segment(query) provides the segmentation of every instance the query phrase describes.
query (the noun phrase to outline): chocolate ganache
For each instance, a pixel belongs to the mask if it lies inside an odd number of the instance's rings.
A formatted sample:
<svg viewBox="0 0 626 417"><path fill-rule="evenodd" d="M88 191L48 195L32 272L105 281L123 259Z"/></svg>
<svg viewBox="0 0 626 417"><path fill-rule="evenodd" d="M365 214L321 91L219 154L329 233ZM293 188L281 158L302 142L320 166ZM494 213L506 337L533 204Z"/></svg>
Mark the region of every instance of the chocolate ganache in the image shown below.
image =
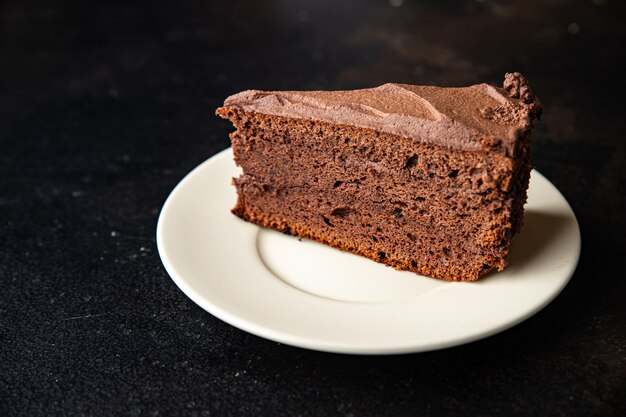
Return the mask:
<svg viewBox="0 0 626 417"><path fill-rule="evenodd" d="M533 119L540 115L541 107L528 86L526 79L519 73L506 73L503 88L497 88L485 83L459 88L424 86L390 83L374 88L346 91L274 91L248 90L228 97L223 105L266 114L296 118L322 120L330 123L347 124L381 131L399 136L412 138L419 142L435 144L458 150L483 150L497 152L507 156L513 156L517 139L525 134L532 126Z"/></svg>

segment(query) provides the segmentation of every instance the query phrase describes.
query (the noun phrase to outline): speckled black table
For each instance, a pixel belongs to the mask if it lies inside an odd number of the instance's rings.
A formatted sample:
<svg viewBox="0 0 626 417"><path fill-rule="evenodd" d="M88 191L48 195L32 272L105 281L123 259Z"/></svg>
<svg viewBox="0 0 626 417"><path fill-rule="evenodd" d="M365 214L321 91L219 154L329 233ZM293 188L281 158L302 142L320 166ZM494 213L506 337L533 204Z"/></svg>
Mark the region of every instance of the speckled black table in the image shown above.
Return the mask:
<svg viewBox="0 0 626 417"><path fill-rule="evenodd" d="M614 64L625 58L625 7L612 0L532 2L460 1L250 1L235 2L201 1L159 3L6 1L0 4L0 388L0 416L237 416L252 415L327 416L492 416L614 416L626 414L626 254L624 249L626 162L623 69ZM497 84L510 69L524 72L544 104L545 114L534 135L534 165L564 193L579 218L584 248L577 272L564 292L540 314L504 333L464 346L431 353L384 357L345 356L298 349L257 338L221 322L189 301L165 273L155 247L155 224L161 206L174 185L195 166L228 145L229 125L212 114L227 95L248 88L277 89L331 89L365 87L392 81L420 84L460 85L485 81Z"/></svg>

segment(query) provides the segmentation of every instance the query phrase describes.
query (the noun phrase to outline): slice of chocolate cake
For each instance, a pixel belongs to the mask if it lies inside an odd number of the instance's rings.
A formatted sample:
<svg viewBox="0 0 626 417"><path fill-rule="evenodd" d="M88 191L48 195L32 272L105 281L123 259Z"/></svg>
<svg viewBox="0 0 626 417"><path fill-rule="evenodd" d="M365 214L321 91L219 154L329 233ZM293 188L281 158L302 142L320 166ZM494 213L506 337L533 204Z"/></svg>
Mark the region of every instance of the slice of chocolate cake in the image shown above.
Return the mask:
<svg viewBox="0 0 626 417"><path fill-rule="evenodd" d="M530 170L530 134L534 119L540 115L541 108L521 73L508 73L502 89L484 84L458 88L386 84L376 88L351 91L270 92L251 90L230 96L216 113L234 124L236 131L230 135L236 161L244 173L234 181L239 196L233 214L256 224L324 243L400 269L446 280L472 281L490 271L504 269L512 238L521 228Z"/></svg>

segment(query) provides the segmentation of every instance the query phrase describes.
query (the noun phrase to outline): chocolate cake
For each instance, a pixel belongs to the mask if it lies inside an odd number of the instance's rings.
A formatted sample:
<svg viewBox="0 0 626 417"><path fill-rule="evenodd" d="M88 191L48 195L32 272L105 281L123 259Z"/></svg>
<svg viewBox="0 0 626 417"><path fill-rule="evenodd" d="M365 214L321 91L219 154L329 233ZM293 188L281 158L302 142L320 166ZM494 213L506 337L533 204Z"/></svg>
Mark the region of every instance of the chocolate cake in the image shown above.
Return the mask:
<svg viewBox="0 0 626 417"><path fill-rule="evenodd" d="M473 281L490 271L504 269L513 236L520 230L530 171L530 135L534 120L541 114L541 107L521 73L506 73L502 89L483 84L460 88L387 84L374 88L350 91L289 91L273 92L250 90L230 96L216 114L233 122L236 131L230 134L236 162L244 173L233 180L239 196L233 214L258 225L324 243L399 269L446 280Z"/></svg>

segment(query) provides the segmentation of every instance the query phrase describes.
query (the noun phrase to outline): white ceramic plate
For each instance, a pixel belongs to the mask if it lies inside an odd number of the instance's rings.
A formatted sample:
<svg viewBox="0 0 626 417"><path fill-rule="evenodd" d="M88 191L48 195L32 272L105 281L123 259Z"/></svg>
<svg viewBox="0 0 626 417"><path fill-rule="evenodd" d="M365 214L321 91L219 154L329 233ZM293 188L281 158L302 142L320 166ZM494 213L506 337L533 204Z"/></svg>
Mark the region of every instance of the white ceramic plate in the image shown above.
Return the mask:
<svg viewBox="0 0 626 417"><path fill-rule="evenodd" d="M239 175L239 170L233 163L231 150L227 149L203 163L184 178L170 195L161 212L157 228L157 244L162 261L168 273L185 294L205 310L228 323L253 334L290 345L323 351L360 354L392 354L434 350L467 343L502 331L530 317L554 299L568 282L576 267L580 251L580 233L574 213L562 195L545 177L533 170L526 212L525 226L512 247L509 266L502 272L493 273L474 283L451 283L401 272L358 256L332 249L323 245L263 229L241 220L230 213L237 197L230 178Z"/></svg>

